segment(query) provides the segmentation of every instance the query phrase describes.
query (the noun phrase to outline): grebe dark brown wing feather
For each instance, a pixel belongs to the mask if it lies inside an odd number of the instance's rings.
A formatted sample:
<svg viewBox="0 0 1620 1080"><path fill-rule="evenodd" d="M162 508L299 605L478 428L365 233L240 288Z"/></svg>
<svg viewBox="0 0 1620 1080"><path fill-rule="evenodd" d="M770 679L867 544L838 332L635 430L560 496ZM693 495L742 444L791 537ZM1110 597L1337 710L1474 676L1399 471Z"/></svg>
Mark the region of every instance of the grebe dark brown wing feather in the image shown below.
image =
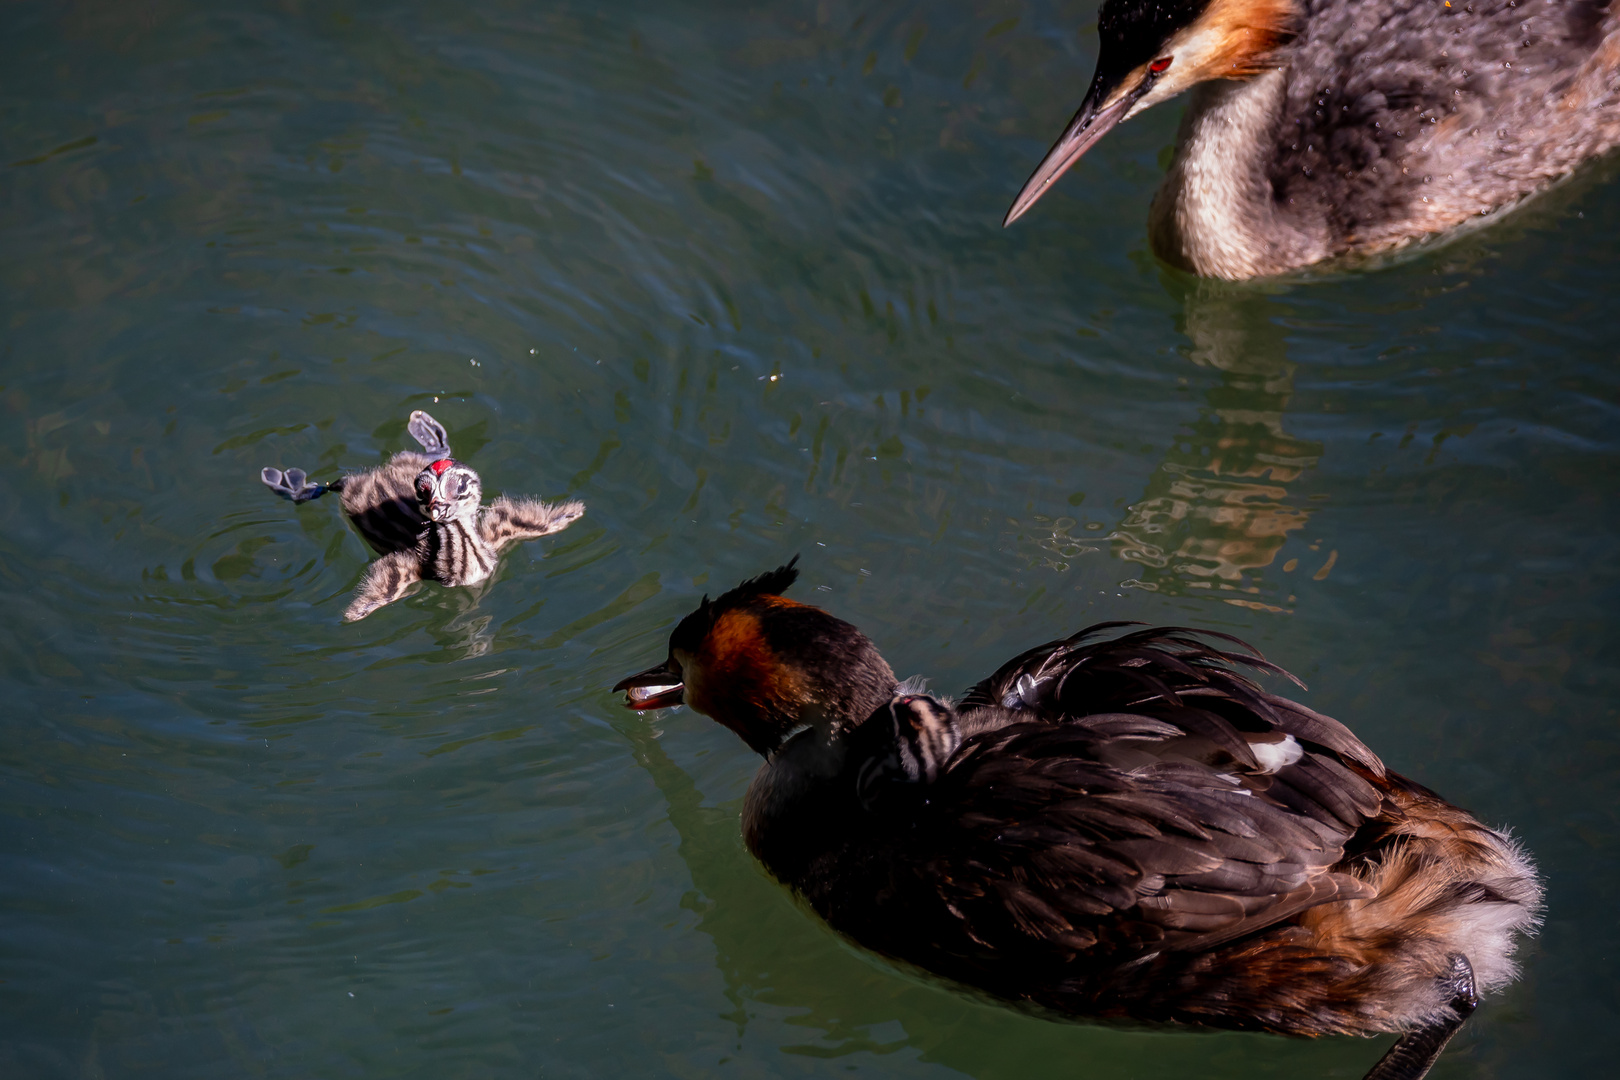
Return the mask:
<svg viewBox="0 0 1620 1080"><path fill-rule="evenodd" d="M1136 624L1110 621L1085 628L1073 636L1033 648L1011 660L965 693L959 707L965 718L983 708L1016 709L1052 722L1115 711L1157 716L1162 709L1176 710L1180 723L1200 728L1242 763L1254 765L1249 744L1234 734L1233 723L1257 732L1263 726L1320 745L1374 774L1383 775L1383 763L1341 723L1288 699L1266 692L1243 669L1278 675L1298 683L1293 676L1229 635L1180 627L1155 627L1096 641L1102 633ZM1225 718L1213 723L1200 719L1203 710ZM1208 644L1209 638L1238 646L1224 650Z"/></svg>

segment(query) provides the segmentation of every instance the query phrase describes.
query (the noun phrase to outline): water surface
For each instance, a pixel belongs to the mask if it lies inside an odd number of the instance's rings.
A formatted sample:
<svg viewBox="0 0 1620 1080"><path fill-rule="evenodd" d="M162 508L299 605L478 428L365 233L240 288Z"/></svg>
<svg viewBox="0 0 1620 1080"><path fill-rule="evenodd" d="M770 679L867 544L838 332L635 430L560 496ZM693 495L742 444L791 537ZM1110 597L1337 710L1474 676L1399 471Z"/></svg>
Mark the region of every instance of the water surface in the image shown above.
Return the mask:
<svg viewBox="0 0 1620 1080"><path fill-rule="evenodd" d="M21 3L0 12L0 479L9 511L0 525L0 1067L14 1077L414 1076L1359 1077L1383 1044L1122 1030L1035 1020L899 971L841 944L763 875L740 845L736 814L757 760L732 736L691 711L638 718L605 688L660 657L669 628L699 598L802 553L800 595L864 627L899 669L956 690L1026 646L1105 618L1191 623L1242 635L1310 683L1308 704L1349 721L1390 764L1520 834L1549 874L1550 912L1518 985L1479 1010L1435 1077L1596 1077L1619 1051L1613 910L1620 899L1620 544L1616 535L1620 166L1600 163L1496 225L1387 268L1245 287L1203 285L1162 268L1146 250L1145 213L1178 119L1170 106L1120 128L1015 230L998 228L1009 200L1082 95L1094 54L1094 3L713 3ZM354 626L339 618L370 554L328 500L293 508L256 484L261 466L368 467L401 447L412 408L436 414L490 491L583 498L590 513L564 535L517 549L482 590L428 588Z"/></svg>

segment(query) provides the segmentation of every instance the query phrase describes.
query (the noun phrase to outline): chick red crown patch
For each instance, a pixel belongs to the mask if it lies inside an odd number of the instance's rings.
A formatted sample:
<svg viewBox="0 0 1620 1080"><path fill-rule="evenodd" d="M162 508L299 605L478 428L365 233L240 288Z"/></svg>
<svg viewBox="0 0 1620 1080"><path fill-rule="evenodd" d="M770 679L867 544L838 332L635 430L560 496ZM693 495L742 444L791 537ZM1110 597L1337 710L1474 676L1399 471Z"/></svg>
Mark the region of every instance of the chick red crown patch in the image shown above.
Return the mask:
<svg viewBox="0 0 1620 1080"><path fill-rule="evenodd" d="M453 460L448 458L444 458L431 463L429 467L436 476L440 475L454 464Z"/></svg>

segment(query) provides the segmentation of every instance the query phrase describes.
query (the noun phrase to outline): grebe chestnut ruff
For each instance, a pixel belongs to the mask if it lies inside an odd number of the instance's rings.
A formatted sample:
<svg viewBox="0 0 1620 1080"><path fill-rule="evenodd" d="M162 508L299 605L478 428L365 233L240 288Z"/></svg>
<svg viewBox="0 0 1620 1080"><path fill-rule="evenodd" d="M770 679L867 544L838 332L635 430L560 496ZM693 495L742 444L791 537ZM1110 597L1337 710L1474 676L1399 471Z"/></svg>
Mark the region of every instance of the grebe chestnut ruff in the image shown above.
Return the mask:
<svg viewBox="0 0 1620 1080"><path fill-rule="evenodd" d="M419 409L411 414L407 428L425 452L399 451L385 464L322 484L310 481L302 469L263 468L260 480L275 493L298 504L334 490L340 493L343 510L380 558L371 564L343 618L354 622L403 596L421 580L432 580L448 586L472 585L484 580L495 570L500 549L511 543L530 540L561 531L584 513L584 504L574 501L552 505L535 499L500 499L481 507L482 487L475 470L451 458L446 430L434 418Z"/></svg>
<svg viewBox="0 0 1620 1080"><path fill-rule="evenodd" d="M1274 274L1342 255L1370 255L1439 232L1522 199L1620 142L1620 7L1609 0L1106 0L1098 14L1099 60L1090 88L1071 122L1015 200L1003 224L1017 220L1096 142L1118 123L1192 88L1172 164L1150 210L1150 239L1160 258L1199 275L1235 279Z"/></svg>
<svg viewBox="0 0 1620 1080"><path fill-rule="evenodd" d="M1508 837L1391 770L1342 724L1262 689L1239 669L1280 671L1233 638L1170 627L1101 636L1130 624L1105 623L1014 657L954 705L899 683L874 645L851 624L781 595L798 577L792 562L702 604L671 633L667 661L617 684L635 710L685 703L733 730L766 759L747 792L742 825L747 848L834 928L868 949L1041 1012L1303 1035L1403 1033L1369 1080L1418 1080L1478 1002L1513 979L1516 937L1537 925L1543 889L1528 856Z"/></svg>

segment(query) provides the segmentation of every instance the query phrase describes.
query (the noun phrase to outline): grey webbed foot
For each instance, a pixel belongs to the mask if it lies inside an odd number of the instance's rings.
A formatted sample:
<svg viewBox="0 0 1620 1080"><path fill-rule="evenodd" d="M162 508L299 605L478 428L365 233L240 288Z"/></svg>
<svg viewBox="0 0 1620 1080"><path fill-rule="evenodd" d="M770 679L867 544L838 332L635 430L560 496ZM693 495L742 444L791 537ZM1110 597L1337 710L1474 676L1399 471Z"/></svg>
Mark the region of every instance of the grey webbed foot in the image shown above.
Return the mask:
<svg viewBox="0 0 1620 1080"><path fill-rule="evenodd" d="M1451 995L1449 1003L1455 1018L1441 1020L1408 1032L1400 1038L1366 1076L1363 1080L1423 1080L1451 1038L1477 1007L1478 1000L1474 974L1468 959L1461 954L1451 954L1451 971L1438 980L1443 991Z"/></svg>
<svg viewBox="0 0 1620 1080"><path fill-rule="evenodd" d="M328 490L330 486L310 481L303 470L294 467L284 471L266 466L261 473L261 481L278 495L295 503L299 503L317 498Z"/></svg>
<svg viewBox="0 0 1620 1080"><path fill-rule="evenodd" d="M424 411L418 410L411 414L408 424L408 431L415 440L422 445L424 452L433 457L440 458L451 456L447 432L441 424Z"/></svg>

